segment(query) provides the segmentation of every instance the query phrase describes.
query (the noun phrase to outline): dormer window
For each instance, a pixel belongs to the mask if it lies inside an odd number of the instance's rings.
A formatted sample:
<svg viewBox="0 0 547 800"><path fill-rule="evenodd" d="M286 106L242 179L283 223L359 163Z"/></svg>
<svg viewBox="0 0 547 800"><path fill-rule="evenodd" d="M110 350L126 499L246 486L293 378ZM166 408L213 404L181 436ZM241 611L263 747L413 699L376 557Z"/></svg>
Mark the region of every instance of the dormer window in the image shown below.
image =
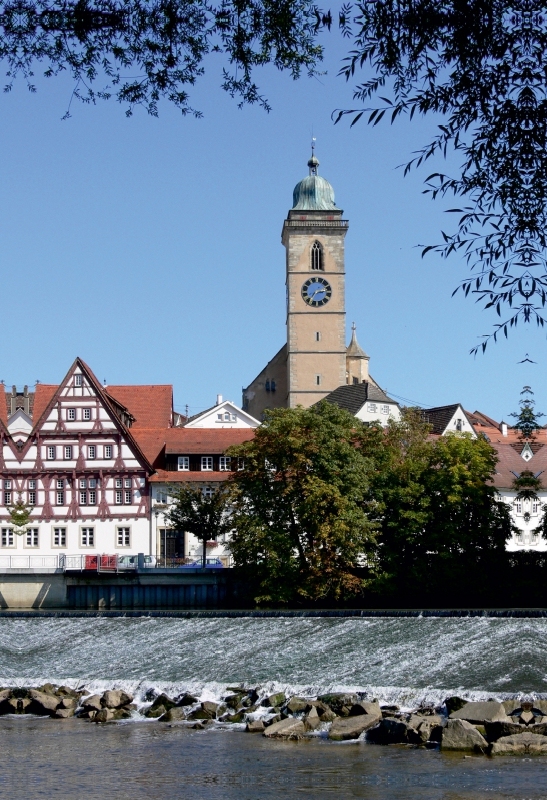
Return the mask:
<svg viewBox="0 0 547 800"><path fill-rule="evenodd" d="M315 241L311 249L311 269L314 271L324 271L323 248L321 244L317 241Z"/></svg>

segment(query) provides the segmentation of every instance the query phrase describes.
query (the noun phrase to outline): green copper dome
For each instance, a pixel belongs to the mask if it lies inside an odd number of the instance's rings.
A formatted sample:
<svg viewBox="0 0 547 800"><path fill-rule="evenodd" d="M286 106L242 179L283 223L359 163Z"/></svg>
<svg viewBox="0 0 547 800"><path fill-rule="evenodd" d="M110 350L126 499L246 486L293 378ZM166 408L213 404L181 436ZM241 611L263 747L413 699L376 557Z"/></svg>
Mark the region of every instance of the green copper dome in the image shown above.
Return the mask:
<svg viewBox="0 0 547 800"><path fill-rule="evenodd" d="M319 162L315 156L312 148L312 156L308 162L309 171L309 175L299 182L295 187L293 193L293 206L292 210L301 211L317 210L320 211L339 211L334 202L334 192L333 188L329 182L318 174L318 170Z"/></svg>

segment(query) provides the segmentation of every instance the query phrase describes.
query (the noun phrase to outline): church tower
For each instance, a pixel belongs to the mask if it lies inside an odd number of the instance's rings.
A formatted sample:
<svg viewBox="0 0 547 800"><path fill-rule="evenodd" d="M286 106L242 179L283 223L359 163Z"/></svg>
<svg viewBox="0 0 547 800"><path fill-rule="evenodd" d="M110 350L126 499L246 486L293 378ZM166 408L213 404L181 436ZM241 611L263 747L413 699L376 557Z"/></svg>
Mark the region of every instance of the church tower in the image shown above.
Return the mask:
<svg viewBox="0 0 547 800"><path fill-rule="evenodd" d="M274 357L243 392L243 408L258 420L266 408L311 406L347 381L345 330L345 276L344 241L349 223L341 218L343 213L335 204L333 187L318 172L319 163L312 147L312 156L308 162L309 174L296 185L293 194L293 204L283 225L282 242L286 250L287 341Z"/></svg>
<svg viewBox="0 0 547 800"><path fill-rule="evenodd" d="M333 187L318 173L319 163L312 148L312 155L308 163L309 175L297 184L293 193L293 205L283 226L282 241L286 249L287 330L287 407L311 406L346 381L345 306L345 275L344 240L349 223L341 218L343 213L335 204Z"/></svg>

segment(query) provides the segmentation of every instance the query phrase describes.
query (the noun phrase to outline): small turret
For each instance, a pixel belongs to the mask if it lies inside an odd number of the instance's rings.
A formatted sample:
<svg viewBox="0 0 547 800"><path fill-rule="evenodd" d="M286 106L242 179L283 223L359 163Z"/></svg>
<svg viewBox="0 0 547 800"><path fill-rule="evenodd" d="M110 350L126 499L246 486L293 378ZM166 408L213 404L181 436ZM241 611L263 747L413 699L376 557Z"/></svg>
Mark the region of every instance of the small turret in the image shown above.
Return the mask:
<svg viewBox="0 0 547 800"><path fill-rule="evenodd" d="M359 345L356 335L356 325L352 322L352 335L350 343L346 350L346 382L349 384L358 384L369 380L369 376L368 363L370 358Z"/></svg>

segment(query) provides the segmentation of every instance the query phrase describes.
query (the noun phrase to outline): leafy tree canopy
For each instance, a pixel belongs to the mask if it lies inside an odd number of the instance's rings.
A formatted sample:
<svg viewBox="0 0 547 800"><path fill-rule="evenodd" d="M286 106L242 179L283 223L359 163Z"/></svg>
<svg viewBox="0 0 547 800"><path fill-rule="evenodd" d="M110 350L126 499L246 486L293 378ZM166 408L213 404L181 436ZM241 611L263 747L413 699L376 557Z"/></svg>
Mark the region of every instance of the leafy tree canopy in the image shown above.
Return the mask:
<svg viewBox="0 0 547 800"><path fill-rule="evenodd" d="M372 68L372 77L357 87L354 98L365 103L386 87L391 97L381 97L384 106L368 109L368 121L376 125L387 112L393 121L402 114L440 114L443 118L437 135L406 167L406 171L451 148L461 155L461 173L453 176L435 172L425 180L432 197L452 195L465 199L465 205L451 210L460 215L456 233L443 234L443 244L424 248L424 253L433 248L446 257L456 250L464 254L473 272L460 286L466 296L470 291L489 308L509 314L472 352L486 348L488 342L516 325L519 320L544 325L543 309L547 301L547 275L545 253L547 239L547 73L544 60L547 47L547 20L545 5L532 0L479 0L470 4L454 0L381 0L377 2L360 2L343 10L341 23L347 35L354 37L354 47L342 72L351 79L359 68ZM367 110L360 109L340 111L339 117L351 113L354 124Z"/></svg>
<svg viewBox="0 0 547 800"><path fill-rule="evenodd" d="M483 437L471 439L469 435L453 434L435 438L429 436L429 426L423 422L419 411L407 409L400 422L391 421L384 435L370 428L362 448L376 460L377 469L370 485L371 498L376 504L379 526L379 567L383 575L378 582L378 588L395 592L409 589L430 592L441 591L450 584L454 586L504 557L506 541L511 533L510 515L506 504L497 500L496 491L491 483L496 467L497 457L495 451Z"/></svg>
<svg viewBox="0 0 547 800"><path fill-rule="evenodd" d="M177 531L192 533L202 544L202 566L206 567L206 541L215 540L229 533L232 527L230 517L227 490L223 487L218 487L209 492L204 491L203 488L190 485L170 487L170 493L173 502L165 517L166 524Z"/></svg>
<svg viewBox="0 0 547 800"><path fill-rule="evenodd" d="M337 600L358 594L364 586L363 578L357 577L355 568L363 565L374 557L376 546L375 527L369 518L366 501L373 461L366 456L358 445L364 426L347 412L325 402L311 409L296 408L267 411L263 425L257 429L254 439L231 449L232 457L244 458L244 469L233 474L233 523L235 532L230 543L234 561L254 588L256 601L262 603L285 603L295 599L302 601L329 598Z"/></svg>

